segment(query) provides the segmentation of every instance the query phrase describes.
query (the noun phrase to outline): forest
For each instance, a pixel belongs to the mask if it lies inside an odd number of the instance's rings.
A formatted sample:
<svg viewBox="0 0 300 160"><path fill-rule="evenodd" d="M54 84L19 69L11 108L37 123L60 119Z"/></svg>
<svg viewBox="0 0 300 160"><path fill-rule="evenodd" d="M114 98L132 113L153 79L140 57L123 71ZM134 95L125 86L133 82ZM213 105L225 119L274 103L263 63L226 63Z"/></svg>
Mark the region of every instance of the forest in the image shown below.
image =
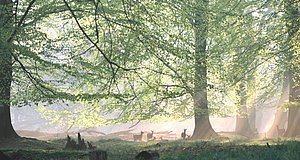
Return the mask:
<svg viewBox="0 0 300 160"><path fill-rule="evenodd" d="M113 0L0 0L0 160L18 159L88 159L92 160L121 159L251 159L300 159L300 106L300 0ZM62 133L54 133L55 138L40 139L32 134L42 134L32 130L25 135L25 128L16 126L18 117L12 110L24 108L29 112L37 112L45 124L65 128ZM234 131L218 131L212 122L215 117L223 118L222 125L227 124L233 126ZM130 123L129 127L122 127L118 133L107 133L96 127L122 125ZM166 127L169 122L177 122L167 131L158 126L154 130L148 123L159 123ZM262 117L272 117L270 122L265 122ZM84 132L94 132L88 139ZM27 118L35 118L35 114L29 116L22 115ZM23 124L30 123L23 119L19 122ZM180 127L179 123L192 120ZM41 123L37 121L29 124L34 125ZM230 117L235 121L226 121ZM142 127L134 129L137 125Z"/></svg>

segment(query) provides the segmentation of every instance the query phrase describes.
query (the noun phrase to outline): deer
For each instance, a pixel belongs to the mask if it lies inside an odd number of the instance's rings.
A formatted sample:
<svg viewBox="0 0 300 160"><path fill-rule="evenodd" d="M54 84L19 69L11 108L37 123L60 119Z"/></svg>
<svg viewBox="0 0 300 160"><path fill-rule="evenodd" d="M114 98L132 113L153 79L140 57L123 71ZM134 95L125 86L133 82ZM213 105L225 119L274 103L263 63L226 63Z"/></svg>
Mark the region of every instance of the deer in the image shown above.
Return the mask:
<svg viewBox="0 0 300 160"><path fill-rule="evenodd" d="M186 131L188 129L183 129L185 130L181 133L181 137L184 139L186 139L187 136Z"/></svg>
<svg viewBox="0 0 300 160"><path fill-rule="evenodd" d="M150 134L149 132L147 135L147 141L154 139L153 138L154 131L152 129Z"/></svg>
<svg viewBox="0 0 300 160"><path fill-rule="evenodd" d="M283 136L284 132L285 134L285 129L284 128L280 129L279 128L278 124L276 127L278 136L279 137Z"/></svg>
<svg viewBox="0 0 300 160"><path fill-rule="evenodd" d="M133 140L136 141L142 141L143 136L144 132L142 130L140 135L133 135Z"/></svg>

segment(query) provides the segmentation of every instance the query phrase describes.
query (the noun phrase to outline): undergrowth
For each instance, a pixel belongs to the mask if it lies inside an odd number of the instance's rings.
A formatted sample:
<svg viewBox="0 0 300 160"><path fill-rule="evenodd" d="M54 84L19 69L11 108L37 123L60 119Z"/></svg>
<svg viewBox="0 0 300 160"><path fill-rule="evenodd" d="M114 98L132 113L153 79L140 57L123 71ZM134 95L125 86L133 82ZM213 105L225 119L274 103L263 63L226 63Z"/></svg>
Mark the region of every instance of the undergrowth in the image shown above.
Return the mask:
<svg viewBox="0 0 300 160"><path fill-rule="evenodd" d="M185 141L181 140L175 141L163 141L141 142L124 141L119 139L111 139L107 140L92 141L93 145L97 146L97 149L107 151L108 155L108 160L132 160L140 152L146 150L156 150L160 155L160 160L246 160L291 160L300 159L300 142L296 140L286 139L262 140L241 140L219 141ZM41 141L28 139L26 140L22 140L0 141L0 149L15 160L61 160L87 160L89 150L84 151L68 150L63 149L66 139L61 139L49 141Z"/></svg>

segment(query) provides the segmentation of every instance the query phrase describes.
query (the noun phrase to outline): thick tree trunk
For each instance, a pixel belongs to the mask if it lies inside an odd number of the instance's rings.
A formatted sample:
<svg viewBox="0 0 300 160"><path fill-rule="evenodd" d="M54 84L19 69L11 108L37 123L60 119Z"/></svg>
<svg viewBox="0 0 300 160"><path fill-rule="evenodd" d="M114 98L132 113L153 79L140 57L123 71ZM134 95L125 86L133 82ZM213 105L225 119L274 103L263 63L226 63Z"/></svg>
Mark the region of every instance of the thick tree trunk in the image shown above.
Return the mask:
<svg viewBox="0 0 300 160"><path fill-rule="evenodd" d="M216 132L213 129L209 120L208 104L207 95L207 53L206 49L207 45L206 41L207 35L207 13L205 13L205 9L207 9L208 1L206 0L196 1L196 7L199 7L195 10L194 17L195 15L193 24L195 37L195 65L194 69L195 69L194 91L193 96L194 106L195 126L193 134L191 139L204 139L211 138L217 136Z"/></svg>
<svg viewBox="0 0 300 160"><path fill-rule="evenodd" d="M250 138L254 136L254 133L251 128L250 125L248 118L248 117L247 113L243 113L248 111L246 107L242 107L240 110L241 114L237 115L236 118L236 126L235 130L236 134L242 135L247 137Z"/></svg>
<svg viewBox="0 0 300 160"><path fill-rule="evenodd" d="M256 125L256 108L257 107L253 106L249 108L248 107L248 111L249 115L248 118L251 131L253 131L254 134L257 134L258 133Z"/></svg>
<svg viewBox="0 0 300 160"><path fill-rule="evenodd" d="M300 100L299 102L300 96L300 84L299 66L295 66L294 68L293 66L292 77L293 77L290 82L290 87L289 102L292 102L288 111L288 124L287 129L284 135L286 137L292 137L299 136L300 134L300 108L299 110L300 104Z"/></svg>
<svg viewBox="0 0 300 160"><path fill-rule="evenodd" d="M250 125L248 118L248 117L247 113L241 113L241 114L236 116L236 126L235 130L236 134L245 136L249 138L253 137L254 135L254 133L251 128ZM246 109L248 108L244 107L239 111L243 112L248 110Z"/></svg>
<svg viewBox="0 0 300 160"><path fill-rule="evenodd" d="M2 0L0 6L1 7L0 14L0 24L1 29L0 33L2 37L0 41L0 139L3 138L13 138L18 137L18 136L13 128L11 121L10 108L10 94L12 79L12 56L10 52L11 51L10 46L11 46L10 42L7 42L7 38L9 37L13 27L13 21L12 2L9 0Z"/></svg>
<svg viewBox="0 0 300 160"><path fill-rule="evenodd" d="M4 47L0 44L0 139L3 138L9 138L18 137L16 133L13 128L11 121L10 108L10 91L12 79L12 68L11 57L10 55Z"/></svg>
<svg viewBox="0 0 300 160"><path fill-rule="evenodd" d="M293 137L300 136L300 110L295 108L290 108L288 114L288 126L286 131L284 135L286 137Z"/></svg>
<svg viewBox="0 0 300 160"><path fill-rule="evenodd" d="M5 106L2 104L1 103L0 112L0 126L1 130L0 131L0 139L13 138L17 138L18 136L13 128L12 124L11 123L10 110L9 106ZM2 98L1 96L0 98Z"/></svg>
<svg viewBox="0 0 300 160"><path fill-rule="evenodd" d="M281 136L282 136L278 129L282 129L281 130L285 129L285 127L287 120L287 116L288 116L287 112L283 109L278 108L275 114L275 116L274 121L271 127L268 131L266 135L267 138L277 138Z"/></svg>
<svg viewBox="0 0 300 160"><path fill-rule="evenodd" d="M296 0L285 0L286 26L287 26L288 34L288 40L287 42L291 49L289 53L290 57L290 76L291 74L290 82L290 86L289 103L291 104L288 113L288 124L287 129L284 135L286 137L294 137L298 135L300 135L300 108L299 110L300 104L300 62L299 64L300 57L299 52L295 51L294 50L295 45L300 45L294 42L296 42L300 40L299 30L300 22L299 15L300 17L300 10L299 12L300 5L298 1Z"/></svg>
<svg viewBox="0 0 300 160"><path fill-rule="evenodd" d="M195 94L193 98L194 98L195 116L195 126L194 131L192 137L192 139L207 139L212 138L217 136L217 134L213 129L209 120L209 116L207 102L207 96L205 92L201 93Z"/></svg>
<svg viewBox="0 0 300 160"><path fill-rule="evenodd" d="M283 83L281 96L278 104L278 108L275 114L274 122L273 123L271 127L267 133L267 138L276 138L282 136L278 131L278 129L284 129L287 121L287 112L283 109L279 108L285 103L288 102L289 92L289 88L290 78L289 72L285 72L284 76L284 80Z"/></svg>
<svg viewBox="0 0 300 160"><path fill-rule="evenodd" d="M250 138L251 136L252 138L254 134L252 130L251 129L250 124L248 118L247 105L247 99L245 85L241 84L238 86L237 93L238 98L239 96L238 104L239 108L238 113L239 113L236 117L236 127L235 131L236 133ZM241 83L243 83L242 81Z"/></svg>

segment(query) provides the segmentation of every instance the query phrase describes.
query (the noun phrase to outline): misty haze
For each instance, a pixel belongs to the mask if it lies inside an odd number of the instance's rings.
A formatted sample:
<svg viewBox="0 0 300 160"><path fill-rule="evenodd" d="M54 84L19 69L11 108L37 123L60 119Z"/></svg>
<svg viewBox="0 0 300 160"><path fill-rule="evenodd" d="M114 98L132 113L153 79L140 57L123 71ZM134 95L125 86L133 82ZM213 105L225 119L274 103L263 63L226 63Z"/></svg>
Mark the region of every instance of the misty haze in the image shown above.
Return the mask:
<svg viewBox="0 0 300 160"><path fill-rule="evenodd" d="M300 0L264 0L260 1L238 0L106 0L0 0L0 160L139 160L164 160L269 159L300 159L300 4Z"/></svg>

